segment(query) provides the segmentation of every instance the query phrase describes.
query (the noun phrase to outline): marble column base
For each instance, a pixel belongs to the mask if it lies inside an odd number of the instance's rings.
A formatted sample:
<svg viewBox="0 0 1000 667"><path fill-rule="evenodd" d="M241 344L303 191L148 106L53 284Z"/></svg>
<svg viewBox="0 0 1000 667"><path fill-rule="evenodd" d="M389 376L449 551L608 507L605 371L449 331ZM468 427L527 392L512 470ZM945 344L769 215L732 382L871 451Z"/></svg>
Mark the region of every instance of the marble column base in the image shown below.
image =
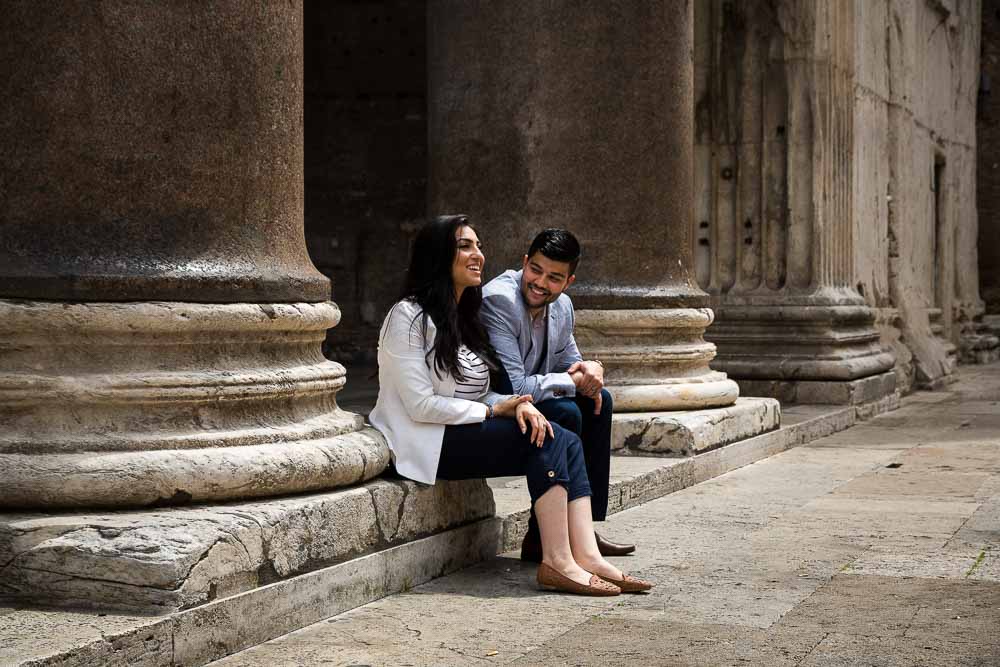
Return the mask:
<svg viewBox="0 0 1000 667"><path fill-rule="evenodd" d="M614 414L612 428L612 452L621 455L684 457L691 456L774 430L780 426L780 406L777 400L770 398L739 398L733 405L713 409L667 412Z"/></svg>
<svg viewBox="0 0 1000 667"><path fill-rule="evenodd" d="M324 359L320 350L325 331L339 322L339 309L331 302L287 304L208 304L171 302L79 303L0 300L0 465L4 482L0 487L0 508L144 507L269 496L354 485L381 473L390 457L382 435L364 424L360 416L339 409L334 395L346 383L344 366Z"/></svg>
<svg viewBox="0 0 1000 667"><path fill-rule="evenodd" d="M614 397L616 412L635 412L702 409L732 405L739 395L739 387L723 373L710 369L708 365L715 355L715 345L704 340L702 335L713 319L712 310L705 308L633 309L579 310L576 314L576 338L584 357L600 359L605 364L605 385Z"/></svg>
<svg viewBox="0 0 1000 667"><path fill-rule="evenodd" d="M725 305L717 309L717 320L706 336L718 345L718 355L711 365L736 380L802 381L839 382L855 380L892 370L894 363L893 354L882 349L872 310L864 305L783 305L776 303L765 305Z"/></svg>
<svg viewBox="0 0 1000 667"><path fill-rule="evenodd" d="M783 404L813 404L858 405L869 403L891 396L896 392L897 376L894 370L855 380L827 381L805 380L767 380L745 379L738 380L742 393L776 398Z"/></svg>

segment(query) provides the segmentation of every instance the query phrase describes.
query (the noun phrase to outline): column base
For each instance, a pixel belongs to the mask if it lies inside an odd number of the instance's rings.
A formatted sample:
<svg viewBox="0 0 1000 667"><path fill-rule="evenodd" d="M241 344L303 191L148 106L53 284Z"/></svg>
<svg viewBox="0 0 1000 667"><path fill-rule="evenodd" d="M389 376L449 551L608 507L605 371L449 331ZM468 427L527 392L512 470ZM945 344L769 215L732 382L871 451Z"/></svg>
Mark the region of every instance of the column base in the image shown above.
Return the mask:
<svg viewBox="0 0 1000 667"><path fill-rule="evenodd" d="M777 400L769 398L739 398L732 406L714 409L668 412L643 412L613 415L611 451L619 455L682 457L691 456L777 429L780 424L780 406Z"/></svg>
<svg viewBox="0 0 1000 667"><path fill-rule="evenodd" d="M171 302L121 303L68 303L0 300L0 470L4 471L0 508L147 507L281 495L356 484L380 474L390 459L382 434L364 425L363 418L338 408L335 395L346 383L344 367L323 358L320 346L326 330L339 322L339 309L332 303L266 304L206 304Z"/></svg>
<svg viewBox="0 0 1000 667"><path fill-rule="evenodd" d="M605 366L605 385L614 397L616 412L636 412L701 409L732 405L739 395L739 387L723 373L711 369L708 365L715 355L715 345L704 341L702 335L713 319L712 310L705 308L651 308L638 309L579 310L576 314L576 339L585 357L601 359Z"/></svg>
<svg viewBox="0 0 1000 667"><path fill-rule="evenodd" d="M1000 339L994 330L982 321L968 322L967 330L961 334L959 344L959 362L965 364L987 364L1000 360Z"/></svg>
<svg viewBox="0 0 1000 667"><path fill-rule="evenodd" d="M897 377L895 371L887 371L876 375L854 380L832 381L798 380L765 380L745 379L737 380L742 393L757 396L768 396L779 400L783 404L813 404L858 405L874 402L895 394Z"/></svg>
<svg viewBox="0 0 1000 667"><path fill-rule="evenodd" d="M718 345L718 355L711 365L736 380L801 381L851 381L891 370L895 363L892 354L881 349L879 333L874 326L874 312L865 305L801 305L783 306L776 303L768 305L728 305L720 307L717 312L718 320L706 335Z"/></svg>

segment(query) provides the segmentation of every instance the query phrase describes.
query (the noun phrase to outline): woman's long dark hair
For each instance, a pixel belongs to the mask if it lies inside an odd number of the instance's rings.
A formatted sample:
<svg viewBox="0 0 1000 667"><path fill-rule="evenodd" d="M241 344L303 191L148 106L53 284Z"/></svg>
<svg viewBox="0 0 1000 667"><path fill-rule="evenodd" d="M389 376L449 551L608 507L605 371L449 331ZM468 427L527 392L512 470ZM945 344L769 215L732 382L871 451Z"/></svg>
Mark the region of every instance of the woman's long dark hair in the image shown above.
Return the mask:
<svg viewBox="0 0 1000 667"><path fill-rule="evenodd" d="M456 232L463 226L472 227L465 215L443 215L428 221L419 231L413 244L410 262L400 300L409 300L418 304L423 310L421 325L426 336L428 316L436 328L436 336L428 357L433 353L439 376L449 373L458 380L464 379L458 361L458 349L463 344L478 355L493 372L500 366L487 334L478 317L482 299L481 286L464 288L460 301L456 304L452 268L457 251Z"/></svg>

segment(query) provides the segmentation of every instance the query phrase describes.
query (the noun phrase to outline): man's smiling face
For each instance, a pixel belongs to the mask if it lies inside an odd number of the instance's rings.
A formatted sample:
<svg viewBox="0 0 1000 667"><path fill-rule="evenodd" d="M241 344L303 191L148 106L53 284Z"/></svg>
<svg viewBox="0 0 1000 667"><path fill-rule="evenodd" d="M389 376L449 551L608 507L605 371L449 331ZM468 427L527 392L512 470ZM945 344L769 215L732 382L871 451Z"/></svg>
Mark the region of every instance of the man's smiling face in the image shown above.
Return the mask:
<svg viewBox="0 0 1000 667"><path fill-rule="evenodd" d="M550 259L540 252L536 252L530 256L525 255L523 259L523 274L521 284L521 294L530 311L537 311L558 298L562 292L574 282L575 276L571 274L570 263Z"/></svg>

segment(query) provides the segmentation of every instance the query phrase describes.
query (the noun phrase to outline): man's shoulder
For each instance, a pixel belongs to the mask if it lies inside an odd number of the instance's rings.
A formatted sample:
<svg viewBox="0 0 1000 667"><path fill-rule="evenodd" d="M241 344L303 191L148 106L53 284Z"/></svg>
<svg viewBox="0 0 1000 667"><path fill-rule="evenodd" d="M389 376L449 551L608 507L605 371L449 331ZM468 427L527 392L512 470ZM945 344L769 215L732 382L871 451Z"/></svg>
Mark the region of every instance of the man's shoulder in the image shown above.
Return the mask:
<svg viewBox="0 0 1000 667"><path fill-rule="evenodd" d="M574 309L571 298L567 294L563 293L549 306L556 312L561 315L573 315Z"/></svg>
<svg viewBox="0 0 1000 667"><path fill-rule="evenodd" d="M516 271L509 270L491 280L484 286L482 294L484 302L493 307L502 308L509 311L515 311L521 304L519 283Z"/></svg>
<svg viewBox="0 0 1000 667"><path fill-rule="evenodd" d="M503 273L490 280L483 288L483 298L502 296L509 297L517 295L519 291L518 271L508 270Z"/></svg>

